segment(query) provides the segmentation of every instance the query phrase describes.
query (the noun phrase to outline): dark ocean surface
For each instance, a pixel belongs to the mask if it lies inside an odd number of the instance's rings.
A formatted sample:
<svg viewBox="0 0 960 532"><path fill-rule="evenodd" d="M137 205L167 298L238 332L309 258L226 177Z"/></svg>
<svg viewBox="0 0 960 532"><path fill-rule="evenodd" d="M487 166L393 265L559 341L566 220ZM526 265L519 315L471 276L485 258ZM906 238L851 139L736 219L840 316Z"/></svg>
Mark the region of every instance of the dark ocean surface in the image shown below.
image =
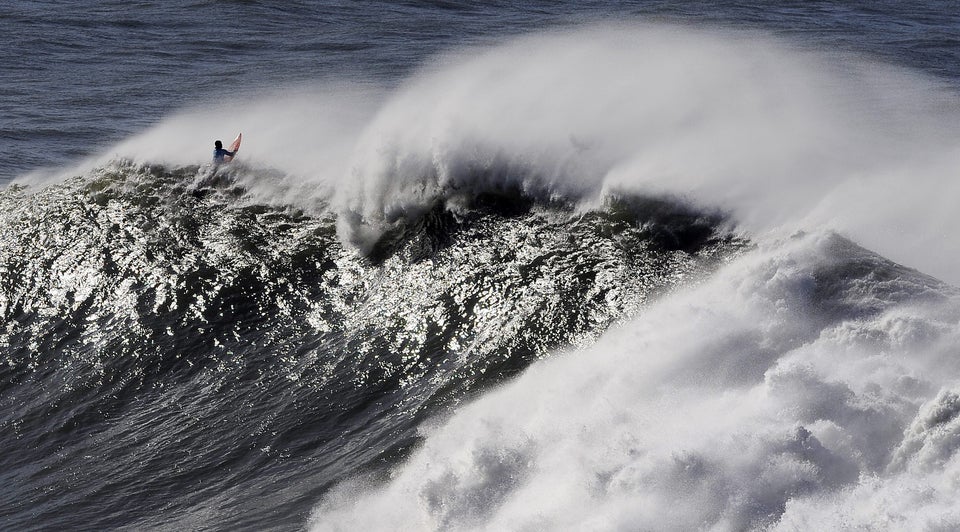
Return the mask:
<svg viewBox="0 0 960 532"><path fill-rule="evenodd" d="M960 316L956 199L960 193L960 7L954 2L166 2L22 2L0 6L0 530L953 530L960 524ZM243 130L245 140L234 164L210 165L211 142Z"/></svg>

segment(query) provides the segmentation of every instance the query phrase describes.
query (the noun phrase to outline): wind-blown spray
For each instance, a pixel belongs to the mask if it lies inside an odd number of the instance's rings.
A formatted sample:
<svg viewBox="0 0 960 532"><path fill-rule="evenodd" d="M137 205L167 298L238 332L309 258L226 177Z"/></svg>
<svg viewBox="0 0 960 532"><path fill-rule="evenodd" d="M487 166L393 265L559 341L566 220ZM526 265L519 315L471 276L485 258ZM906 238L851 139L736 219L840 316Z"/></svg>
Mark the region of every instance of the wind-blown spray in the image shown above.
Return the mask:
<svg viewBox="0 0 960 532"><path fill-rule="evenodd" d="M939 236L958 222L952 203L937 198L958 188L952 169L957 165L956 99L931 83L908 73L854 57L828 57L759 35L674 27L604 27L524 38L495 48L452 57L416 78L389 99L358 140L349 176L338 197L346 213L341 233L362 246L399 218L417 216L427 204L467 191L517 189L534 196L591 204L608 195L631 193L683 195L701 205L729 209L745 229L758 232L829 225L914 266L956 281L942 257L960 258L960 246ZM876 235L896 232L896 242Z"/></svg>

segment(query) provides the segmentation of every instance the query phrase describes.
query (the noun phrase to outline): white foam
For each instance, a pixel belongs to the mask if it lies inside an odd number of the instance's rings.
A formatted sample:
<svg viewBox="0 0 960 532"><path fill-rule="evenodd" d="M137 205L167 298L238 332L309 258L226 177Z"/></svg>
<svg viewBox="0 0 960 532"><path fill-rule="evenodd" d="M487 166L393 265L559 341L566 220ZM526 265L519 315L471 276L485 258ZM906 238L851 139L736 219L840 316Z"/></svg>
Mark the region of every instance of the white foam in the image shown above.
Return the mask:
<svg viewBox="0 0 960 532"><path fill-rule="evenodd" d="M839 280L836 288L825 278L824 259L837 265L850 256L832 235L815 235L756 252L727 267L707 283L661 301L641 317L606 335L593 347L536 364L514 382L459 410L451 419L428 432L423 447L398 468L386 486L341 488L327 497L313 518L313 530L692 530L733 530L815 523L844 524L824 507L851 513L876 506L902 485L910 485L919 506L899 505L860 515L866 524L883 528L885 515L918 524L934 518L942 526L960 526L957 512L947 504L959 494L955 395L960 379L960 365L951 355L958 336L958 301L891 303L891 294L918 295L929 289L920 279L892 280L857 307L862 287ZM850 305L835 321L824 317L823 303ZM935 483L921 491L926 479L935 477Z"/></svg>

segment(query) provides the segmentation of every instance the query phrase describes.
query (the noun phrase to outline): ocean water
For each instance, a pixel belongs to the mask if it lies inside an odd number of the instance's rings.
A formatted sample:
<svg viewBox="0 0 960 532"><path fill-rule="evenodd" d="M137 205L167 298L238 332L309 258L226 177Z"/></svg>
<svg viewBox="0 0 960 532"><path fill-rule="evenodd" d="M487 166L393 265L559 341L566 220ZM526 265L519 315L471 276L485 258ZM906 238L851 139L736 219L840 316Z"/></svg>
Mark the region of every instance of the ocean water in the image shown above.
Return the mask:
<svg viewBox="0 0 960 532"><path fill-rule="evenodd" d="M19 2L0 5L0 507L1 530L960 530L960 240L953 235L960 222L960 12L954 2L536 2ZM228 141L242 130L245 140L234 163L211 165L212 140Z"/></svg>

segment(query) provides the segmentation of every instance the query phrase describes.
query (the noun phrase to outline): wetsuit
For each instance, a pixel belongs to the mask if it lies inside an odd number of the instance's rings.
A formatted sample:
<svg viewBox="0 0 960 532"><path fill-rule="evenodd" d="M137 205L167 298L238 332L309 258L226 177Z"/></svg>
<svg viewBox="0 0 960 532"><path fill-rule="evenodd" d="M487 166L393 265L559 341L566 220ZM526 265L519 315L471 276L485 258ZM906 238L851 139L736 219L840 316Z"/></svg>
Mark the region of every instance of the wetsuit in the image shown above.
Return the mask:
<svg viewBox="0 0 960 532"><path fill-rule="evenodd" d="M213 156L213 163L220 163L224 162L224 156L234 156L236 152L232 152L222 148L215 148Z"/></svg>

